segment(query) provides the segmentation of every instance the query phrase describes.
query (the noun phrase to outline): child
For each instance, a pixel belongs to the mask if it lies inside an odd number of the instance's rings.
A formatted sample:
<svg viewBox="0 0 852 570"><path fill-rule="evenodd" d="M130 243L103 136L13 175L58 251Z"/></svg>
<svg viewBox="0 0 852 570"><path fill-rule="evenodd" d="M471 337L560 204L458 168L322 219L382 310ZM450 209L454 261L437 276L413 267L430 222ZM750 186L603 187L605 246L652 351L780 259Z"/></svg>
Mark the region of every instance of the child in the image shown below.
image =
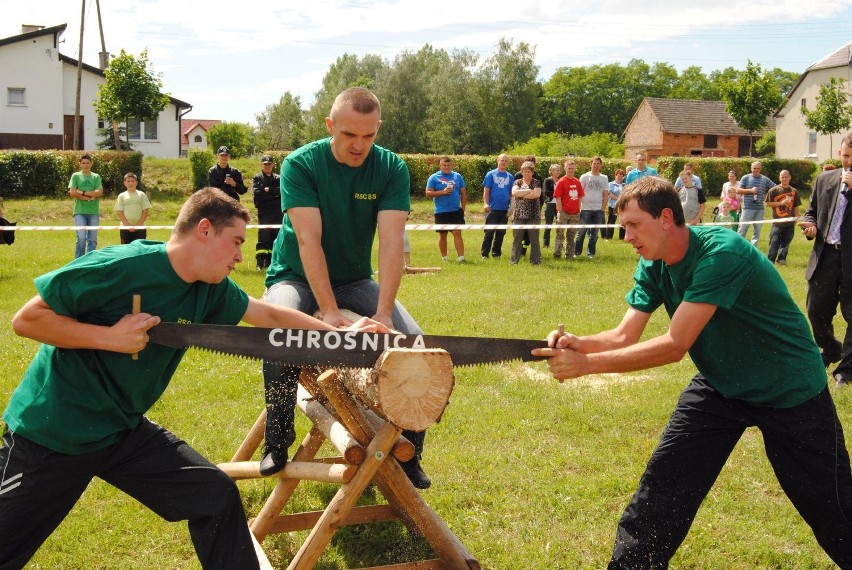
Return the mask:
<svg viewBox="0 0 852 570"><path fill-rule="evenodd" d="M73 215L75 226L93 228L99 225L99 209L100 197L104 194L100 175L91 171L93 163L91 155L83 154L80 159L80 171L73 173L68 186L70 195L74 200L74 208ZM90 251L94 251L97 247L97 229L78 229L76 235L75 259Z"/></svg>
<svg viewBox="0 0 852 570"><path fill-rule="evenodd" d="M151 205L145 193L137 191L138 179L135 173L129 172L125 174L123 181L127 190L117 197L115 208L122 226L143 226L147 218ZM128 244L139 239L147 239L147 230L130 228L120 230L120 238L121 244Z"/></svg>
<svg viewBox="0 0 852 570"><path fill-rule="evenodd" d="M723 199L720 203L718 209L718 213L714 218L713 222L723 223L727 223L727 227L732 230L735 230L735 219L732 213L732 207L731 202L727 199Z"/></svg>

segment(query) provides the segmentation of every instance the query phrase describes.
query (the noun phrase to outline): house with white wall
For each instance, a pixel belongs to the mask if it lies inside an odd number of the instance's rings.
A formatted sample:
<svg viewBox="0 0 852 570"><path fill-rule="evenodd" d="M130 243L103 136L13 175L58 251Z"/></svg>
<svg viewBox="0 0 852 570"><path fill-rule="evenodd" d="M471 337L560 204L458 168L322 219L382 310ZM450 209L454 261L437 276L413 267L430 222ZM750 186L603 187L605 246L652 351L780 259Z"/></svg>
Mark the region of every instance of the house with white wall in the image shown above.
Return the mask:
<svg viewBox="0 0 852 570"><path fill-rule="evenodd" d="M822 135L807 128L802 108L815 109L821 85L828 84L833 76L844 80L847 96L852 92L852 41L844 46L808 67L791 90L783 106L775 113L776 121L776 156L780 158L797 159L805 158L820 162L832 158L837 158L837 150L844 132L832 135Z"/></svg>
<svg viewBox="0 0 852 570"><path fill-rule="evenodd" d="M55 27L25 26L21 34L0 39L0 113L0 149L23 149L34 150L57 149L72 150L73 143L78 61L59 53L60 38L67 26L63 24ZM192 109L191 104L170 97L170 103L156 121L130 120L127 124L131 146L144 154L159 157L179 157L182 145L181 117ZM100 125L94 106L99 86L106 81L102 69L84 63L82 67L80 107L79 144L80 149L96 149L100 138L96 132Z"/></svg>
<svg viewBox="0 0 852 570"><path fill-rule="evenodd" d="M184 154L188 153L188 150L196 148L207 149L209 145L207 135L207 131L213 126L221 123L221 120L189 119L182 119L181 124L181 130L183 134L183 147Z"/></svg>

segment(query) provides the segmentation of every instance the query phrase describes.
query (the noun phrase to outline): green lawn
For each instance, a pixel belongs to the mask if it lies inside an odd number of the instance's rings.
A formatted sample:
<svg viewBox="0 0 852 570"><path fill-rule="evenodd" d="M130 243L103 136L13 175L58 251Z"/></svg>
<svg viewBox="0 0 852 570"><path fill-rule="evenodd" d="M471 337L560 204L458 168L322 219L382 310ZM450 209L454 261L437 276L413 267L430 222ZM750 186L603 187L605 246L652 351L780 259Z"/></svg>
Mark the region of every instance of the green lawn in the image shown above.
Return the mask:
<svg viewBox="0 0 852 570"><path fill-rule="evenodd" d="M599 375L559 384L550 378L543 363L456 368L456 389L441 423L428 430L424 467L433 479L433 487L422 495L487 569L603 568L608 560L617 523L680 392L695 370L689 359L659 369L623 375ZM619 241L599 241L597 259L554 260L546 248L541 266L508 265L508 243L503 260L479 260L480 231L464 232L469 264L441 263L434 231L410 232L413 265L444 267L440 273L404 277L399 297L428 334L541 338L560 321L571 332L590 333L620 322L636 259L631 247ZM834 568L783 494L764 455L760 433L750 429L742 440L698 515L689 536L672 563L677 569L825 569ZM96 479L66 520L40 550L29 567L51 569L198 568L185 523L166 523L125 495ZM263 406L262 381L259 362L190 351L162 400L149 413L150 418L177 433L214 462L228 460ZM32 278L72 260L74 232L19 232L15 246L0 248L0 322L8 323L16 310L34 293ZM317 567L327 569L395 563L419 558L425 546L396 523L340 530ZM36 349L36 343L16 337L7 323L0 327L4 373L0 379L0 401L4 406ZM6 201L7 217L22 224L72 224L67 200ZM810 244L797 234L787 266L779 268L799 306L804 306L806 289L803 275ZM263 293L263 279L253 264L254 230L250 230L245 262L232 277L254 297ZM285 567L307 534L267 538L264 547L275 564ZM328 485L300 485L291 506L300 509L321 509L336 489ZM239 483L249 516L255 515L273 484L264 480ZM170 224L181 198L155 192L151 224ZM852 391L832 389L842 422L852 426ZM429 222L431 204L418 201L411 220ZM655 315L646 334L656 335L667 328L667 317ZM118 243L118 231L103 231L99 246ZM102 224L114 224L110 199L105 202ZM153 239L168 239L167 230L149 231ZM306 433L308 422L298 417L299 439ZM760 243L766 251L768 227ZM483 220L472 212L468 221Z"/></svg>

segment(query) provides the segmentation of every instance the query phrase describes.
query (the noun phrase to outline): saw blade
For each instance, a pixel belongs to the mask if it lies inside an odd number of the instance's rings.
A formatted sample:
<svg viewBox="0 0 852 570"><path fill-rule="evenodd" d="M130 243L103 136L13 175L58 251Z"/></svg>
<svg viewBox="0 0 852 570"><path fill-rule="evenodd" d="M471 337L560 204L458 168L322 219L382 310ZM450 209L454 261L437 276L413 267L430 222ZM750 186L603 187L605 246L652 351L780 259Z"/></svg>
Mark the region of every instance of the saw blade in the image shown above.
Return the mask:
<svg viewBox="0 0 852 570"><path fill-rule="evenodd" d="M444 349L449 353L453 364L459 366L517 360L543 360L530 354L533 349L547 347L546 341L537 340L405 334L366 333L344 330L324 331L316 330L249 327L225 325L161 323L148 331L150 342L182 349L195 347L228 354L281 362L296 365L316 365L364 368L373 366L383 351L393 348L425 348Z"/></svg>

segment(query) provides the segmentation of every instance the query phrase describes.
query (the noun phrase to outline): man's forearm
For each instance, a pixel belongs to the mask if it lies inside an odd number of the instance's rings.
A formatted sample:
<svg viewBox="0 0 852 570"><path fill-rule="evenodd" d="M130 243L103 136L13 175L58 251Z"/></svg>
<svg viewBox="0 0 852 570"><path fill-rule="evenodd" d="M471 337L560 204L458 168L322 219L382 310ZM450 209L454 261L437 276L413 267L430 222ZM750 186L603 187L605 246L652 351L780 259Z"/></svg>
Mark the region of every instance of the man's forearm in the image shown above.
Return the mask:
<svg viewBox="0 0 852 570"><path fill-rule="evenodd" d="M339 310L332 288L325 255L321 245L318 241L314 244L300 243L299 248L301 258L306 277L322 314Z"/></svg>

